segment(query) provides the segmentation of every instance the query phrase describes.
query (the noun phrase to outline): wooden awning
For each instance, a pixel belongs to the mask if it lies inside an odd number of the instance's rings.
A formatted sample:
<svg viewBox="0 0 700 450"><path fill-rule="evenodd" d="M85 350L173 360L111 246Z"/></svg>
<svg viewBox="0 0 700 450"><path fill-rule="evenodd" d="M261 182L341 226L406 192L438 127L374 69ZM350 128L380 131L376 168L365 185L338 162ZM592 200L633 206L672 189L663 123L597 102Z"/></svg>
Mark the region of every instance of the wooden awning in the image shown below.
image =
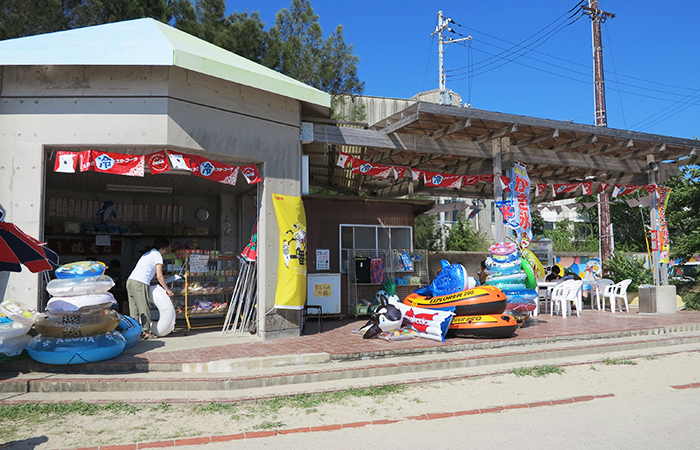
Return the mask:
<svg viewBox="0 0 700 450"><path fill-rule="evenodd" d="M642 185L650 183L650 172L654 170L656 183L662 184L669 177L678 174L681 166L695 163L700 150L699 141L622 130L459 107L420 102L371 126L317 121L313 123L313 141L304 146L304 152L309 155L310 185L350 193L366 192L373 196L394 198L409 194L477 198L494 198L494 183L479 183L458 189L425 187L422 180L414 181L408 172L402 179L384 178L356 174L335 164L341 151L363 160L378 164L401 166L427 171L459 175L480 175L498 173L498 163L504 176L515 161L526 166L533 186L537 183L556 184L592 182L597 194L597 183ZM553 200L553 190L549 189L531 201L537 203ZM557 195L557 199L580 196L580 191Z"/></svg>

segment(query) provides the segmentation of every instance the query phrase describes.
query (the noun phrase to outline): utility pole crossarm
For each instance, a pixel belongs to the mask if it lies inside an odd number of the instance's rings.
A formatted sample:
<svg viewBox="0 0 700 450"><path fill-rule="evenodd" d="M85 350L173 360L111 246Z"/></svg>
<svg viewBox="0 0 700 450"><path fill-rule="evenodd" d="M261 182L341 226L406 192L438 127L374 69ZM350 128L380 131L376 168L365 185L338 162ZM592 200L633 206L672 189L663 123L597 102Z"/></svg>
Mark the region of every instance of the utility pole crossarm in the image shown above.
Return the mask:
<svg viewBox="0 0 700 450"><path fill-rule="evenodd" d="M438 11L438 23L435 30L430 36L438 35L439 70L439 82L440 104L445 105L450 105L451 101L446 89L446 78L444 70L444 50L443 45L472 39L471 36L457 39L447 38L446 40L443 36L444 31L454 32L449 26L449 23L455 23L452 19L443 17L443 11Z"/></svg>

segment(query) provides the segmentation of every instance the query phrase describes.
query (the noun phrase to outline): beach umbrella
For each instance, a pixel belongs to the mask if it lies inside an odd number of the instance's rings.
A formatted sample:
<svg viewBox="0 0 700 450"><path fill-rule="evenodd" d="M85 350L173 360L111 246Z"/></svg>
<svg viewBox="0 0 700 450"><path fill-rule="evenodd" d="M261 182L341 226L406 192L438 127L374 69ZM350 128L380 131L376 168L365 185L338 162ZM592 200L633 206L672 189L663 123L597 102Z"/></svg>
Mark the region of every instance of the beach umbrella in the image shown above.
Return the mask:
<svg viewBox="0 0 700 450"><path fill-rule="evenodd" d="M57 254L51 250L45 247L45 244L40 242L32 237L27 235L14 224L2 221L2 217L0 214L0 271L21 272L22 264L34 273L51 270L54 266L58 266L59 259Z"/></svg>

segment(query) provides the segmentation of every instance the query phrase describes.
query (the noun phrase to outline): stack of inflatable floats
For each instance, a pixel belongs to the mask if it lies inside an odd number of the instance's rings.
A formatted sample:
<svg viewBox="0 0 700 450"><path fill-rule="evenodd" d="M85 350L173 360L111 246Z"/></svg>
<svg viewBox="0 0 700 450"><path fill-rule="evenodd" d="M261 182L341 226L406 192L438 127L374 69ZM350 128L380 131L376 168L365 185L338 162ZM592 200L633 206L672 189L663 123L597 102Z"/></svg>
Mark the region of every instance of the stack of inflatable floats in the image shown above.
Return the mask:
<svg viewBox="0 0 700 450"><path fill-rule="evenodd" d="M117 302L109 291L114 285L113 279L103 274L106 267L102 262L85 261L61 265L55 272L57 278L48 283L47 290L51 296L47 306L47 312L36 315L34 326L39 334L30 341L27 347L28 354L36 361L48 364L77 364L95 362L113 358L122 353L124 349L133 345L138 341L142 330L140 324L133 318L120 314L113 309Z"/></svg>
<svg viewBox="0 0 700 450"><path fill-rule="evenodd" d="M359 330L364 333L364 338L380 337L390 340L409 333L405 329L411 330L413 335L444 341L446 336L481 338L507 338L512 336L520 325L513 316L504 312L508 305L507 297L498 287L487 285L481 286L475 278L468 276L465 268L460 264L451 264L447 261L441 260L442 268L430 285L418 289L406 297L401 303L396 295L392 295L375 310L367 324Z"/></svg>
<svg viewBox="0 0 700 450"><path fill-rule="evenodd" d="M522 323L528 319L531 311L535 310L538 299L538 294L536 289L537 283L530 261L526 258L522 257L517 245L511 242L494 244L489 249L490 254L485 263L488 269L488 274L485 285L499 288L506 296L506 305L505 312L515 318L517 322Z"/></svg>

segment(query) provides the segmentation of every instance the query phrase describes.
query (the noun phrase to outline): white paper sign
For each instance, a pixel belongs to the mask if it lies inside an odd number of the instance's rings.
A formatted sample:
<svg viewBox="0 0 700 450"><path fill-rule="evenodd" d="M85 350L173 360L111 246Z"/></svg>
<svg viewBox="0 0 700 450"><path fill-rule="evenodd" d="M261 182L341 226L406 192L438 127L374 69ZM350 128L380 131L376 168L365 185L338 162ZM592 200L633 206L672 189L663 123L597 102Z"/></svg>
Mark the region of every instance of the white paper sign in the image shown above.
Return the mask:
<svg viewBox="0 0 700 450"><path fill-rule="evenodd" d="M190 255L189 260L189 271L193 273L202 273L208 271L208 267L209 255Z"/></svg>
<svg viewBox="0 0 700 450"><path fill-rule="evenodd" d="M96 246L111 246L111 236L109 235L96 235L95 242Z"/></svg>
<svg viewBox="0 0 700 450"><path fill-rule="evenodd" d="M316 249L316 270L330 270L329 263L330 257L330 253L329 249Z"/></svg>

